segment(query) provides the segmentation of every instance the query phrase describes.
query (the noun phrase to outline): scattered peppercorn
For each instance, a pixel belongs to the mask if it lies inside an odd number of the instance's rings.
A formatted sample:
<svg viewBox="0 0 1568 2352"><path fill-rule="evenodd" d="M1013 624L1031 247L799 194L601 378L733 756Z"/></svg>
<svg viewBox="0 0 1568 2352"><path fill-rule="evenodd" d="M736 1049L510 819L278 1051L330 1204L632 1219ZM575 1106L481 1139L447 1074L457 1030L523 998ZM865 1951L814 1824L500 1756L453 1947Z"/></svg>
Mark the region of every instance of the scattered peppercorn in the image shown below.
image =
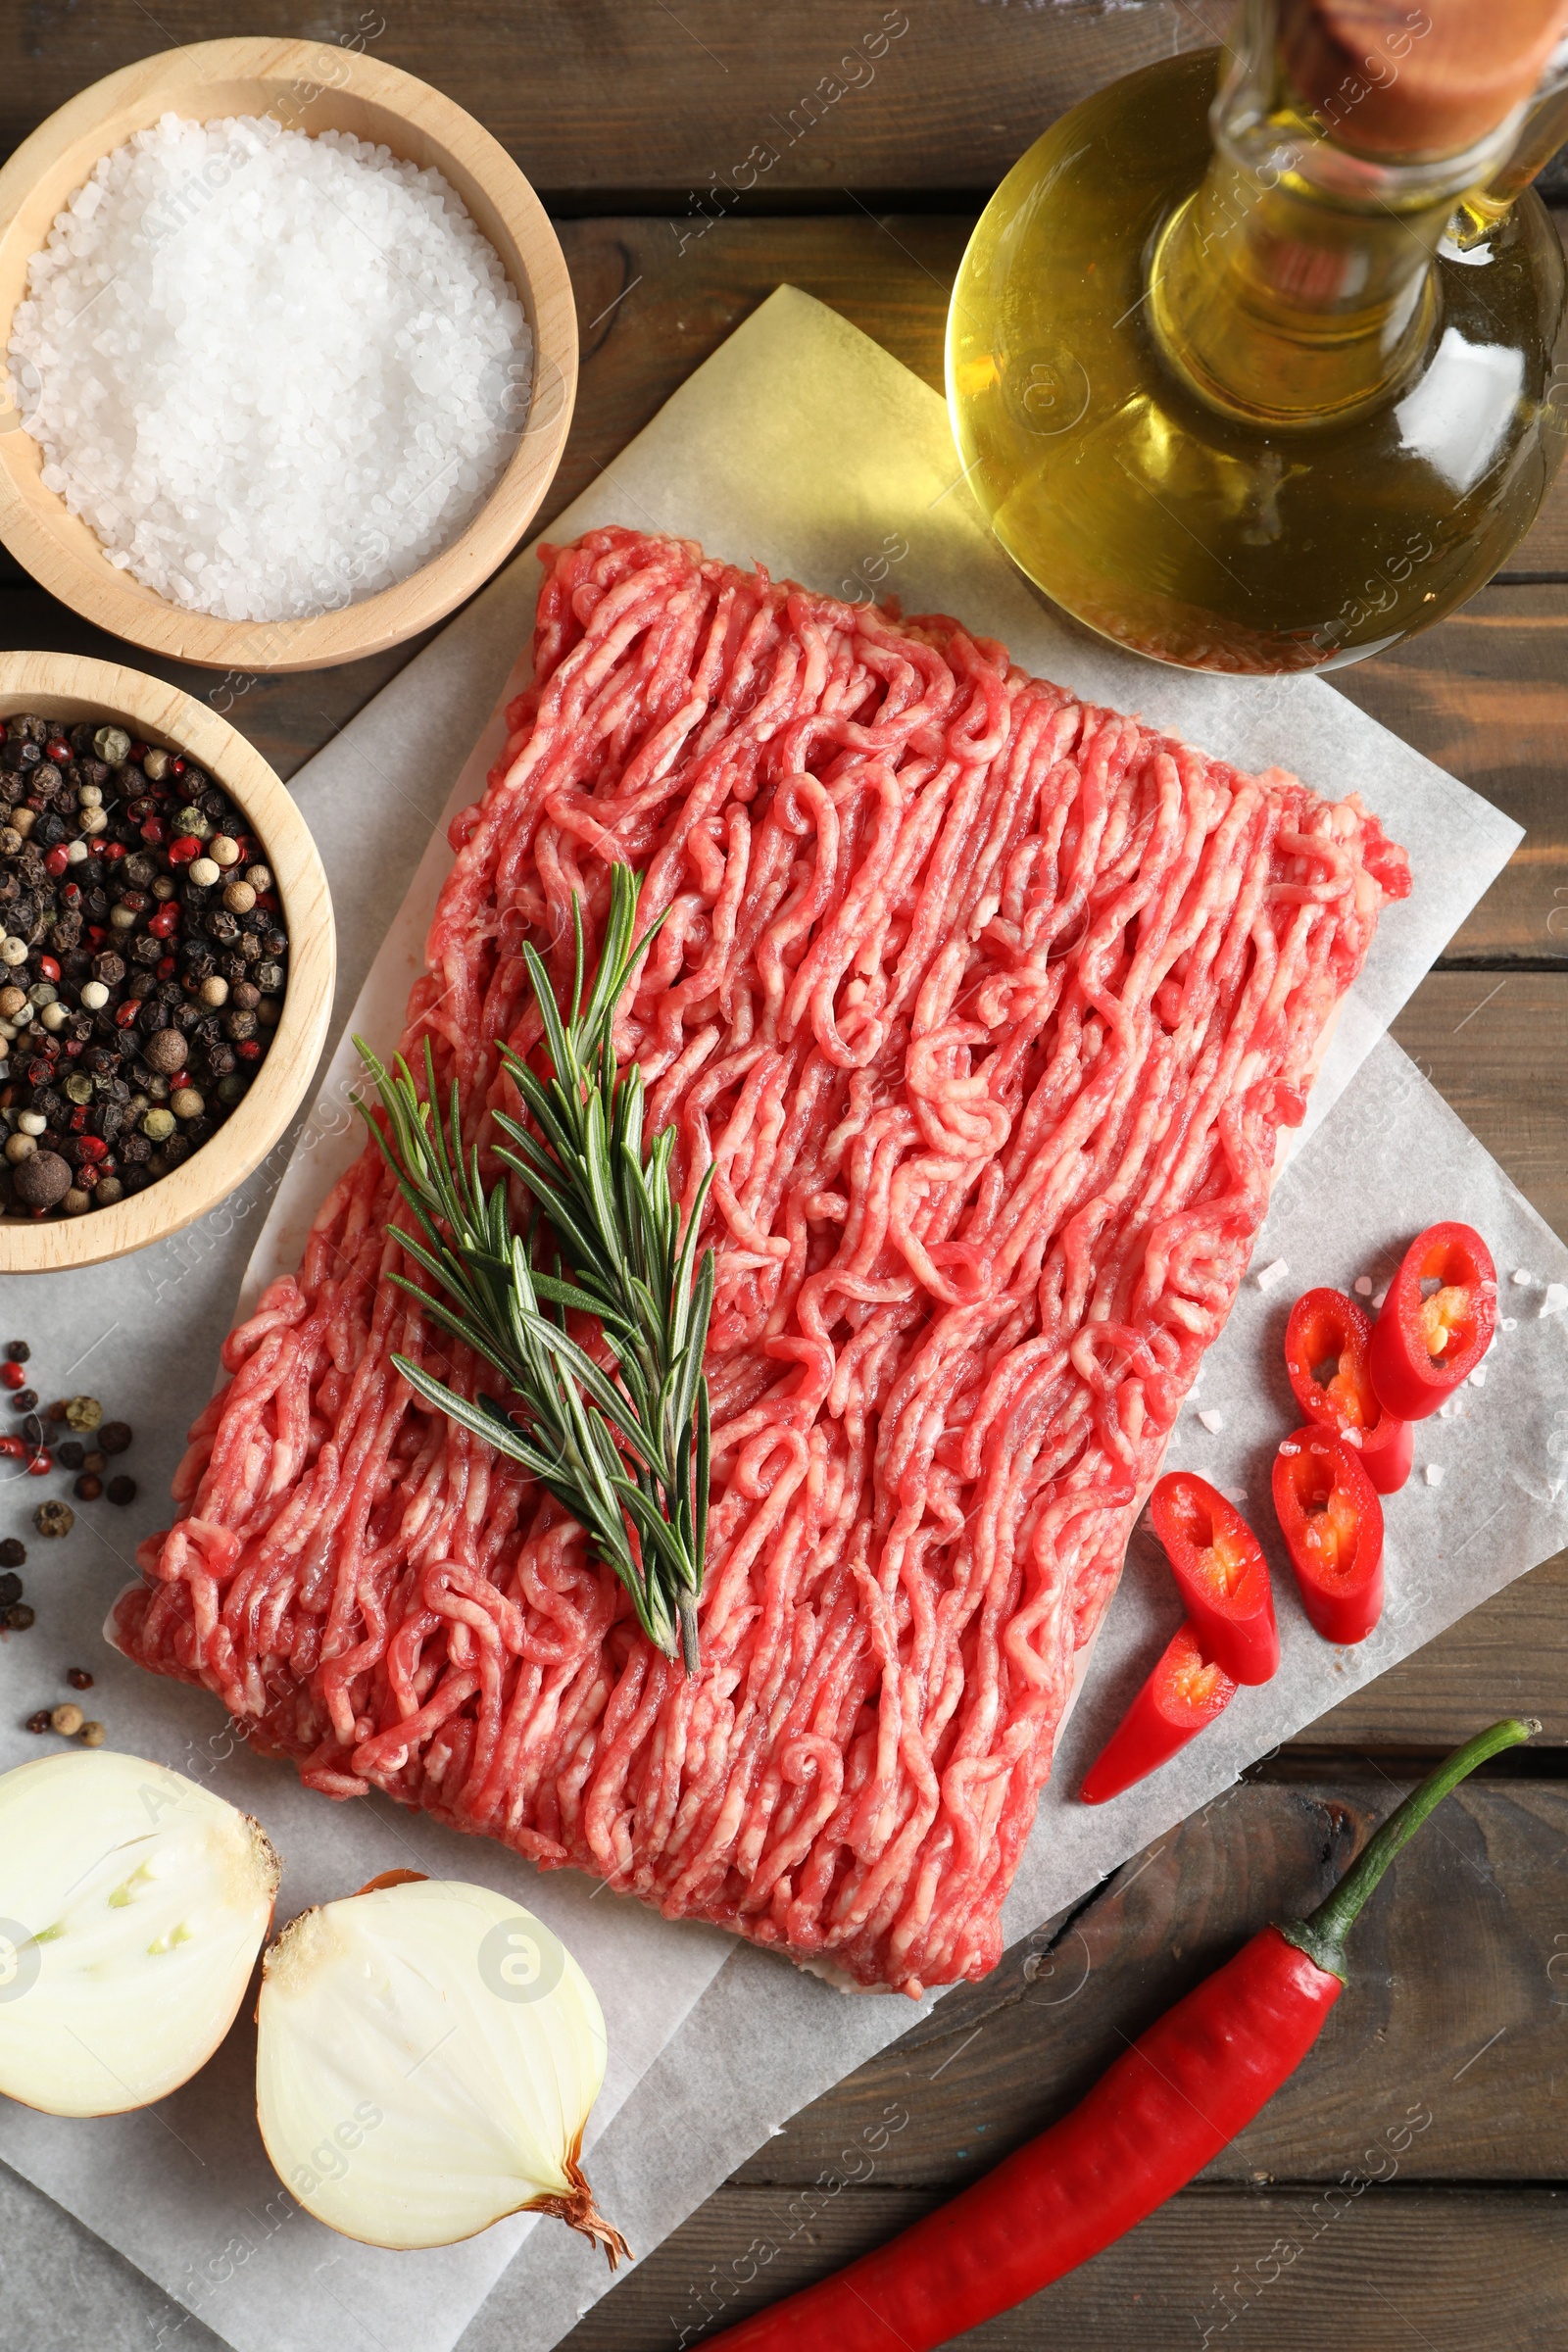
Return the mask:
<svg viewBox="0 0 1568 2352"><path fill-rule="evenodd" d="M84 1473L74 1481L74 1492L78 1498L89 1501L98 1499L104 1492L102 1480L95 1475Z"/></svg>
<svg viewBox="0 0 1568 2352"><path fill-rule="evenodd" d="M3 1622L6 1630L23 1631L30 1629L35 1621L35 1611L24 1600L10 1604L4 1611Z"/></svg>
<svg viewBox="0 0 1568 2352"><path fill-rule="evenodd" d="M83 1446L74 1441L68 1441L55 1447L56 1458L61 1467L77 1472L83 1467L85 1458Z"/></svg>
<svg viewBox="0 0 1568 2352"><path fill-rule="evenodd" d="M30 1359L30 1347L25 1341L15 1340L8 1343L5 1351L6 1359L13 1363L24 1364Z"/></svg>
<svg viewBox="0 0 1568 2352"><path fill-rule="evenodd" d="M87 1720L82 1723L79 1735L81 1744L94 1749L104 1744L106 1734L104 1724L95 1720Z"/></svg>
<svg viewBox="0 0 1568 2352"><path fill-rule="evenodd" d="M22 1579L13 1572L0 1573L0 1607L4 1607L21 1598L24 1591Z"/></svg>
<svg viewBox="0 0 1568 2352"><path fill-rule="evenodd" d="M15 1392L11 1399L12 1409L18 1413L30 1414L34 1412L39 1401L36 1392L27 1387Z"/></svg>
<svg viewBox="0 0 1568 2352"><path fill-rule="evenodd" d="M12 1359L0 1366L0 1381L7 1389L20 1390L25 1386L27 1377L22 1360Z"/></svg>
<svg viewBox="0 0 1568 2352"><path fill-rule="evenodd" d="M89 1671L76 1667L68 1670L66 1679L71 1688L77 1690L91 1689L94 1685L94 1678Z"/></svg>
<svg viewBox="0 0 1568 2352"><path fill-rule="evenodd" d="M0 1566L11 1569L24 1565L26 1558L25 1547L20 1540L15 1538L0 1539Z"/></svg>
<svg viewBox="0 0 1568 2352"><path fill-rule="evenodd" d="M45 1538L59 1538L69 1534L74 1523L74 1514L67 1503L56 1500L50 1500L39 1504L33 1514L38 1533Z"/></svg>
<svg viewBox="0 0 1568 2352"><path fill-rule="evenodd" d="M118 1454L127 1449L132 1442L133 1433L129 1425L118 1420L105 1423L97 1432L99 1448L106 1454Z"/></svg>
<svg viewBox="0 0 1568 2352"><path fill-rule="evenodd" d="M79 1432L97 1430L103 1419L103 1407L97 1398L86 1396L75 1396L67 1402L65 1418L71 1428Z"/></svg>
<svg viewBox="0 0 1568 2352"><path fill-rule="evenodd" d="M127 1475L121 1474L109 1481L106 1492L108 1499L113 1503L122 1506L127 1505L135 1499L138 1491L136 1481Z"/></svg>
<svg viewBox="0 0 1568 2352"><path fill-rule="evenodd" d="M51 1727L49 1709L39 1709L25 1719L24 1729L31 1734L40 1735L49 1731Z"/></svg>
<svg viewBox="0 0 1568 2352"><path fill-rule="evenodd" d="M64 1736L73 1736L81 1730L84 1720L82 1710L74 1702L63 1702L51 1711L49 1721L51 1730Z"/></svg>

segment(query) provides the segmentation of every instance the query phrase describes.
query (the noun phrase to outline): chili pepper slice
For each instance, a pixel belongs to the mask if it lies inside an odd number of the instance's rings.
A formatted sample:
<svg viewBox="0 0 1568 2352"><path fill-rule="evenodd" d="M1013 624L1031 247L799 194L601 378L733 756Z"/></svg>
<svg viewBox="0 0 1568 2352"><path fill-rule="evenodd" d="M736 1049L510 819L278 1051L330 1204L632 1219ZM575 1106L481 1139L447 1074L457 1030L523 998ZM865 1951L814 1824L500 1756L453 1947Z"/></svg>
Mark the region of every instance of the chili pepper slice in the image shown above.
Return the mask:
<svg viewBox="0 0 1568 2352"><path fill-rule="evenodd" d="M1490 1348L1497 1317L1495 1266L1484 1239L1469 1225L1449 1221L1431 1226L1410 1246L1389 1290L1373 1332L1367 1359L1371 1383L1384 1408L1410 1422L1427 1417L1465 1380Z"/></svg>
<svg viewBox="0 0 1568 2352"><path fill-rule="evenodd" d="M1238 1685L1258 1685L1271 1679L1280 1664L1280 1645L1268 1568L1258 1539L1234 1506L1206 1481L1191 1472L1173 1472L1159 1479L1150 1500L1153 1528L1167 1555L1201 1652Z"/></svg>
<svg viewBox="0 0 1568 2352"><path fill-rule="evenodd" d="M712 2352L795 2352L827 2344L842 2352L930 2352L1021 2302L1103 2250L1185 2186L1250 2123L1306 2056L1348 1980L1346 1941L1351 1925L1394 1858L1451 1788L1479 1764L1540 1729L1533 1720L1511 1719L1494 1726L1453 1753L1390 1814L1341 1883L1309 1918L1267 1927L1128 2047L1074 2109L956 2198L838 2273L739 2323L713 2340Z"/></svg>
<svg viewBox="0 0 1568 2352"><path fill-rule="evenodd" d="M1308 1618L1322 1638L1335 1643L1356 1643L1376 1626L1383 1607L1383 1515L1378 1495L1354 1450L1320 1428L1307 1426L1281 1443L1272 1471L1273 1500Z"/></svg>
<svg viewBox="0 0 1568 2352"><path fill-rule="evenodd" d="M1192 1623L1184 1621L1133 1702L1131 1708L1085 1778L1079 1796L1086 1803L1103 1803L1165 1763L1225 1708L1238 1685L1218 1666L1204 1658Z"/></svg>
<svg viewBox="0 0 1568 2352"><path fill-rule="evenodd" d="M1374 1488L1384 1495L1397 1491L1407 1480L1414 1453L1411 1428L1380 1405L1366 1363L1373 1328L1372 1319L1354 1299L1327 1287L1303 1293L1292 1308L1285 1335L1285 1365L1302 1418L1332 1431L1354 1446Z"/></svg>

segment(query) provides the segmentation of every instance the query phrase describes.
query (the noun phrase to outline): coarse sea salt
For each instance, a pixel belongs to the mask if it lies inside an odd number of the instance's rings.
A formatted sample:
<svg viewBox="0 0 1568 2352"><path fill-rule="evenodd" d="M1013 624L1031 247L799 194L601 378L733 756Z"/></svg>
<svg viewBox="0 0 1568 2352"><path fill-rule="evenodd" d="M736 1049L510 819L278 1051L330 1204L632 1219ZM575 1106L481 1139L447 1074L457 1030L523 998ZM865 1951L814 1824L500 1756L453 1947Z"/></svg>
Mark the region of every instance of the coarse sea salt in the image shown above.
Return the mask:
<svg viewBox="0 0 1568 2352"><path fill-rule="evenodd" d="M99 161L32 259L8 348L13 400L45 457L42 481L93 528L114 564L179 606L239 622L303 618L365 598L407 577L453 541L495 486L526 421L533 386L533 342L524 313L497 256L443 177L345 133L287 130L268 117L192 123L171 114Z"/></svg>

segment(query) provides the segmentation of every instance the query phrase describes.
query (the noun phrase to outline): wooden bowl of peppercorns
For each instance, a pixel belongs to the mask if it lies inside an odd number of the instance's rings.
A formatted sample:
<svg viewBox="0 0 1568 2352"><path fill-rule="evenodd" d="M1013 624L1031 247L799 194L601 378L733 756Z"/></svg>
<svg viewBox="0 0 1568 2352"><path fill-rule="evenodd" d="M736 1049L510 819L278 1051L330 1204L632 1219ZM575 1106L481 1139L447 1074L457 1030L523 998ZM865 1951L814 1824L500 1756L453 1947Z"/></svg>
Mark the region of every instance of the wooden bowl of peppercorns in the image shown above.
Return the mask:
<svg viewBox="0 0 1568 2352"><path fill-rule="evenodd" d="M308 1092L326 1032L336 967L333 921L325 874L309 831L280 780L232 725L176 689L134 670L76 657L25 652L0 658L0 1274L49 1270L114 1258L174 1233L229 1198L276 1145Z"/></svg>

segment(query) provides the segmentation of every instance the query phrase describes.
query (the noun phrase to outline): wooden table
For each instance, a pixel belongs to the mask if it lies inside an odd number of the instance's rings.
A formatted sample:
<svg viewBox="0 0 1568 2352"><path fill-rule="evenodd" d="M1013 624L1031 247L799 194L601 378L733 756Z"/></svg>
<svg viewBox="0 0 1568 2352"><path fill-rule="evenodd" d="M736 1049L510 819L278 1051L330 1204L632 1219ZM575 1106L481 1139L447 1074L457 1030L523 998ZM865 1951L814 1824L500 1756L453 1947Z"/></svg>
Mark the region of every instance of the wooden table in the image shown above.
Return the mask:
<svg viewBox="0 0 1568 2352"><path fill-rule="evenodd" d="M886 2236L1062 2110L1141 2026L1270 1914L1297 1908L1431 1755L1503 1712L1539 1713L1542 1740L1463 1790L1359 1930L1356 1983L1298 2077L1194 2187L1099 2261L968 2340L991 2347L1064 2343L1163 2352L1220 2340L1277 2351L1568 2344L1568 2228L1555 2085L1568 2001L1568 1554L1536 1571L1260 1766L1205 1817L1189 1823L787 2128L576 2329L572 2352L692 2343L707 2314L747 2309ZM936 385L947 294L975 214L1004 171L1061 108L1121 72L1214 38L1223 19L1179 0L1101 11L1056 0L904 0L904 7L747 0L475 0L301 11L254 0L244 29L354 39L444 88L505 140L557 215L576 288L585 361L574 429L547 513L559 512L776 283L787 278L836 308ZM1544 1214L1568 1235L1568 805L1560 766L1568 731L1568 474L1528 540L1471 606L1405 647L1336 676L1334 686L1525 824L1528 841L1401 1015L1396 1034ZM154 49L237 28L207 0L5 0L0 9L0 155L84 82ZM339 671L254 681L230 711L286 777L394 673L414 649ZM118 2323L150 2292L125 2266L36 2200L38 2222L93 2312L96 2340L150 2341ZM1 561L0 643L122 655ZM30 2333L32 2352L90 2340L63 2288L59 2335ZM753 195L737 200L731 177L760 142L777 154ZM881 27L891 36L870 81L839 63ZM495 2313L473 2323L467 2352L508 2340ZM1387 2131L1408 2117L1407 2146L1391 2169ZM214 689L209 673L169 671L197 695ZM214 2340L192 2321L180 2346Z"/></svg>

